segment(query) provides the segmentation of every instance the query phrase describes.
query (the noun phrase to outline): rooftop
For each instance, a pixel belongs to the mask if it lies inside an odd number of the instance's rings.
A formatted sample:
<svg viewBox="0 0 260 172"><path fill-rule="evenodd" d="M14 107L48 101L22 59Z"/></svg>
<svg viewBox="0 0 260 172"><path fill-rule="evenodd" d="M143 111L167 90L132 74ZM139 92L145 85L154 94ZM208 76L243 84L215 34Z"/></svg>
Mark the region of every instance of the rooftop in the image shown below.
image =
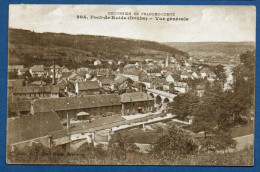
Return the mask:
<svg viewBox="0 0 260 172"><path fill-rule="evenodd" d="M130 102L136 102L143 101L154 100L151 96L143 92L133 92L129 93L125 93L120 95L121 99L122 104L123 103Z"/></svg>
<svg viewBox="0 0 260 172"><path fill-rule="evenodd" d="M79 97L62 97L58 98L42 99L36 99L33 104L34 110L34 112L40 112L57 111L68 110L79 109L92 108L97 107L112 106L121 105L120 98L121 97L117 94L103 94L99 95L90 95Z"/></svg>

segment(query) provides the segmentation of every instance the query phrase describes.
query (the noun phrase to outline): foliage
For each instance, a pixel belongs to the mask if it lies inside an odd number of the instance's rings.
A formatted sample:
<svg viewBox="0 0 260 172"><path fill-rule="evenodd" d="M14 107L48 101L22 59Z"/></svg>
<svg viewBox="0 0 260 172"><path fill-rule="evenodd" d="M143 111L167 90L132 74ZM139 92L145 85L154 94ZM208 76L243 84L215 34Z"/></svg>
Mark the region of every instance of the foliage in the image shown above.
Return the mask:
<svg viewBox="0 0 260 172"><path fill-rule="evenodd" d="M155 141L152 145L153 145L153 147L151 151L154 154L166 156L173 155L185 155L194 153L197 147L197 146L194 141L190 138L190 136L183 131L177 128L173 125L166 129L162 128L157 129L160 134L160 136Z"/></svg>
<svg viewBox="0 0 260 172"><path fill-rule="evenodd" d="M96 59L109 59L116 60L123 59L124 56L142 57L146 58L147 53L142 52L145 48L150 51L155 51L160 54L168 52L174 55L177 54L188 56L188 54L184 52L161 43L141 40L135 40L102 36L86 35L72 35L60 33L37 33L26 30L16 29L9 29L9 44L13 46L9 46L9 64L23 64L26 66L31 66L35 64L42 64L47 66L51 65L50 59L56 58L59 65L64 65L73 68L82 67L80 66L94 67L92 62ZM124 59L125 62L128 59Z"/></svg>
<svg viewBox="0 0 260 172"><path fill-rule="evenodd" d="M113 134L111 140L109 141L108 150L111 156L113 156L117 158L118 159L126 159L129 154L137 152L139 148L134 144L133 139L130 135L129 131L127 130L120 130L122 131L117 131L117 132Z"/></svg>
<svg viewBox="0 0 260 172"><path fill-rule="evenodd" d="M199 98L196 94L192 92L189 92L184 94L180 94L173 100L175 101L168 106L171 107L172 111L172 113L176 115L178 119L180 119L184 120L187 116L195 114L194 113L193 111L199 102Z"/></svg>
<svg viewBox="0 0 260 172"><path fill-rule="evenodd" d="M233 71L234 82L232 86L233 88L233 94L231 94L231 106L232 112L236 120L237 119L242 115L245 116L250 116L252 109L254 109L255 84L255 52L247 52L245 53L240 55L240 58L241 64L234 68Z"/></svg>

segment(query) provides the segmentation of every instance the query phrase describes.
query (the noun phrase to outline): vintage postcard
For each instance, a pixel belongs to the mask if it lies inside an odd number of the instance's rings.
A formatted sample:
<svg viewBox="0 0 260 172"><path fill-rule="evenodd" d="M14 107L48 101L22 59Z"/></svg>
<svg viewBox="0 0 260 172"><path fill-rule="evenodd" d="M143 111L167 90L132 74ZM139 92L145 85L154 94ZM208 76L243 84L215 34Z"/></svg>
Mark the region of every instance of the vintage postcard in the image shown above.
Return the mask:
<svg viewBox="0 0 260 172"><path fill-rule="evenodd" d="M8 91L7 136L6 147L8 164L69 164L92 165L166 165L219 166L254 166L255 75L256 8L252 6L200 6L144 5L9 5L8 58Z"/></svg>

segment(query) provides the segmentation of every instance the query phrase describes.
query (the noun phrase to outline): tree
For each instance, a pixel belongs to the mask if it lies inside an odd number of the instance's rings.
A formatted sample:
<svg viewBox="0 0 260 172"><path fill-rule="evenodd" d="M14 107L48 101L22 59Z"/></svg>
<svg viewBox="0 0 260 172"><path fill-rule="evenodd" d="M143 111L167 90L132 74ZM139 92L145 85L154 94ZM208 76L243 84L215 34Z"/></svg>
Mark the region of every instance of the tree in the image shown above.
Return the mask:
<svg viewBox="0 0 260 172"><path fill-rule="evenodd" d="M112 136L111 140L109 141L108 150L110 153L110 155L114 156L118 159L119 159L123 158L125 161L128 155L128 154L137 152L139 148L135 145L133 141L133 137L131 137L129 131L127 130L120 130L122 131L118 131L114 134Z"/></svg>
<svg viewBox="0 0 260 172"><path fill-rule="evenodd" d="M160 155L164 156L181 155L185 155L194 153L197 148L197 144L193 141L189 135L182 130L178 129L173 125L166 129L162 128L159 128L158 130L159 136L152 145L153 147L151 151L152 154Z"/></svg>
<svg viewBox="0 0 260 172"><path fill-rule="evenodd" d="M232 112L234 116L235 121L237 121L241 116L241 115L245 116L249 116L250 112L254 109L254 105L255 85L255 52L247 52L245 53L240 55L240 62L241 62L238 66L233 69L233 73L234 81L232 86L233 90L233 95L231 95L232 99L231 100L231 106Z"/></svg>
<svg viewBox="0 0 260 172"><path fill-rule="evenodd" d="M195 107L196 107L199 102L199 98L196 94L192 92L189 92L184 94L180 94L173 100L175 101L168 106L171 107L172 111L172 113L176 115L177 117L178 118L184 120L187 116L195 114L194 113L193 111Z"/></svg>
<svg viewBox="0 0 260 172"><path fill-rule="evenodd" d="M220 81L221 83L222 81L223 87L224 89L224 85L225 83L227 78L224 67L224 66L220 64L216 66L213 70L216 75Z"/></svg>
<svg viewBox="0 0 260 172"><path fill-rule="evenodd" d="M193 121L192 127L195 132L197 133L201 131L204 131L205 137L206 139L207 133L207 132L212 133L215 129L217 127L223 127L225 122L221 121L222 118L228 121L229 114L228 112L228 108L226 102L226 97L224 92L221 87L220 83L216 82L210 86L206 87L206 88L203 95L200 100L200 101L194 110L195 117ZM230 126L225 126L228 127Z"/></svg>

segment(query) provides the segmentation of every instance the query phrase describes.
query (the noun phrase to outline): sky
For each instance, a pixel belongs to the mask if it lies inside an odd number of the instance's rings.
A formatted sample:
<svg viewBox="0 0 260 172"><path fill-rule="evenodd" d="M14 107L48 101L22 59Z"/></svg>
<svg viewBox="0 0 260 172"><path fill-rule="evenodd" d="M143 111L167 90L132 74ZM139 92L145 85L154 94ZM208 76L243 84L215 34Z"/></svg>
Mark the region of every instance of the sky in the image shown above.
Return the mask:
<svg viewBox="0 0 260 172"><path fill-rule="evenodd" d="M76 34L99 35L147 40L162 42L230 42L255 41L256 27L256 8L253 6L182 6L160 5L156 6L126 5L9 5L9 27L29 30L37 32L50 32ZM136 12L169 13L174 13L176 17L185 17L190 19L187 21L161 21L153 19L148 21L128 20L104 20L82 19L77 19L77 15L96 16L103 16L108 15L108 12Z"/></svg>

